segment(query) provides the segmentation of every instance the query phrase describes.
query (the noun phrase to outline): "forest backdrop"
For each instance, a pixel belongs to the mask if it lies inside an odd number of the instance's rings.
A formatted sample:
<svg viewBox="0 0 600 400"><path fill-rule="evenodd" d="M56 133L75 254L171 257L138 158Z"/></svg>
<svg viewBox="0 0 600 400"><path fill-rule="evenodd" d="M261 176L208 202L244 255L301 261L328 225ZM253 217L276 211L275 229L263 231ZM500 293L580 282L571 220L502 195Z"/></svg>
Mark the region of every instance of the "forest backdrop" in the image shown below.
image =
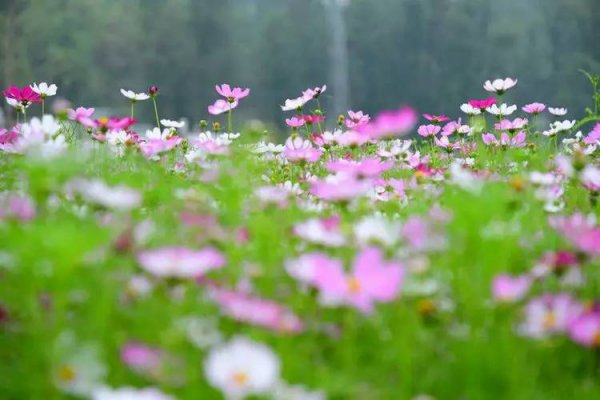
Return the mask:
<svg viewBox="0 0 600 400"><path fill-rule="evenodd" d="M325 0L0 0L0 79L2 87L12 84L23 85L33 81L48 81L59 85L60 93L76 105L95 106L120 105L118 112L127 113L127 104L118 92L121 87L142 91L150 84L159 86L161 114L173 118L182 116L197 120L206 116L206 106L215 99L214 84L226 82L252 88L252 95L240 110L246 117L281 123L282 117L278 106L286 98L296 96L305 88L331 82L337 70L331 65L334 30ZM511 102L552 101L555 106L568 106L576 117L589 102L589 86L579 69L600 73L600 0L352 0L342 9L348 76L348 103L354 108L371 112L410 103L421 111L458 115L458 107L466 98L483 96L481 85L485 79L508 76L519 78L519 89L510 97ZM330 89L323 100L327 109L336 90Z"/></svg>

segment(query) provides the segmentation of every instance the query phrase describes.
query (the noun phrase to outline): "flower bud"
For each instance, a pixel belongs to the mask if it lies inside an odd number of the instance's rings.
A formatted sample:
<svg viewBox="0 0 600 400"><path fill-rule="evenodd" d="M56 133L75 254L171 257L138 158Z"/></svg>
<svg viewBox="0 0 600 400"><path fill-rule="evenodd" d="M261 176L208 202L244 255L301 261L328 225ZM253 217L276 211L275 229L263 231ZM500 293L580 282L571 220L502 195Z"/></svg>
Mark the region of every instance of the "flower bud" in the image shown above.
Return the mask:
<svg viewBox="0 0 600 400"><path fill-rule="evenodd" d="M154 96L158 95L159 90L157 86L156 86L153 85L148 88L148 94L152 97L156 97Z"/></svg>

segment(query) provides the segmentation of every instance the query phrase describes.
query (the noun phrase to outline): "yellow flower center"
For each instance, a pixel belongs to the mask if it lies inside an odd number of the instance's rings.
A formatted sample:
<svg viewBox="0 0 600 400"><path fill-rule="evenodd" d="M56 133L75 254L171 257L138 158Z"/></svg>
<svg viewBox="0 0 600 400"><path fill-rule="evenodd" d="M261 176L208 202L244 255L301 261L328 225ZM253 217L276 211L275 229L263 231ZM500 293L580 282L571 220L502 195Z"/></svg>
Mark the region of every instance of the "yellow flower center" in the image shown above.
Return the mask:
<svg viewBox="0 0 600 400"><path fill-rule="evenodd" d="M75 372L72 367L68 366L69 365L64 365L59 369L58 373L58 377L61 381L66 382L68 383L73 381L74 380L76 376Z"/></svg>
<svg viewBox="0 0 600 400"><path fill-rule="evenodd" d="M549 329L553 328L556 326L557 320L556 315L552 312L550 312L546 314L544 318L543 323L544 328Z"/></svg>
<svg viewBox="0 0 600 400"><path fill-rule="evenodd" d="M248 376L246 373L241 371L238 371L233 373L231 378L234 384L238 386L245 386L248 381Z"/></svg>
<svg viewBox="0 0 600 400"><path fill-rule="evenodd" d="M358 294L361 290L361 285L358 279L354 277L351 277L347 279L347 281L348 291L353 294Z"/></svg>

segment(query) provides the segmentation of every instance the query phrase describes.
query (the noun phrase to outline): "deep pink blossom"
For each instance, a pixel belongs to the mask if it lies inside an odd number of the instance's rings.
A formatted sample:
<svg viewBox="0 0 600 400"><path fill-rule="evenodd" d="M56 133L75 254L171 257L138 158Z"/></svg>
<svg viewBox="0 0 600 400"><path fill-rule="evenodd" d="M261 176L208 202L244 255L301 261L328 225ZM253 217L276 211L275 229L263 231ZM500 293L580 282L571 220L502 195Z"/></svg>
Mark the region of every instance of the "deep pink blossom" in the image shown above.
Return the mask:
<svg viewBox="0 0 600 400"><path fill-rule="evenodd" d="M26 86L21 88L12 85L3 92L4 97L18 101L21 105L26 106L31 103L41 103L42 101L40 95L35 92L30 86Z"/></svg>
<svg viewBox="0 0 600 400"><path fill-rule="evenodd" d="M468 102L468 104L474 108L480 109L482 113L485 109L495 104L496 104L496 98L492 97L489 98L481 100L473 99Z"/></svg>

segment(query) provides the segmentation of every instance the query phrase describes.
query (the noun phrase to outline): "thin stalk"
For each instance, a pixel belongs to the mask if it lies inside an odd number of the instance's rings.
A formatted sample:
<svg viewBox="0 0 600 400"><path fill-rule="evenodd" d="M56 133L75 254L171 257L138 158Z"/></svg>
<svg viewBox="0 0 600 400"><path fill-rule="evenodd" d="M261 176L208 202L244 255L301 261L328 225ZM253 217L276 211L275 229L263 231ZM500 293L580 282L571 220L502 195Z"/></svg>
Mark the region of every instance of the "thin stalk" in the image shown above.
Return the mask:
<svg viewBox="0 0 600 400"><path fill-rule="evenodd" d="M233 133L232 126L233 126L232 117L232 110L230 106L228 113L228 131L229 133Z"/></svg>
<svg viewBox="0 0 600 400"><path fill-rule="evenodd" d="M156 120L157 126L160 130L160 122L157 107L157 103L155 97L152 97L152 98L154 109Z"/></svg>
<svg viewBox="0 0 600 400"><path fill-rule="evenodd" d="M42 117L45 113L45 100L42 99L42 105L41 103L42 111Z"/></svg>
<svg viewBox="0 0 600 400"><path fill-rule="evenodd" d="M131 103L131 116L132 120L134 116L134 106L135 102L133 100Z"/></svg>

